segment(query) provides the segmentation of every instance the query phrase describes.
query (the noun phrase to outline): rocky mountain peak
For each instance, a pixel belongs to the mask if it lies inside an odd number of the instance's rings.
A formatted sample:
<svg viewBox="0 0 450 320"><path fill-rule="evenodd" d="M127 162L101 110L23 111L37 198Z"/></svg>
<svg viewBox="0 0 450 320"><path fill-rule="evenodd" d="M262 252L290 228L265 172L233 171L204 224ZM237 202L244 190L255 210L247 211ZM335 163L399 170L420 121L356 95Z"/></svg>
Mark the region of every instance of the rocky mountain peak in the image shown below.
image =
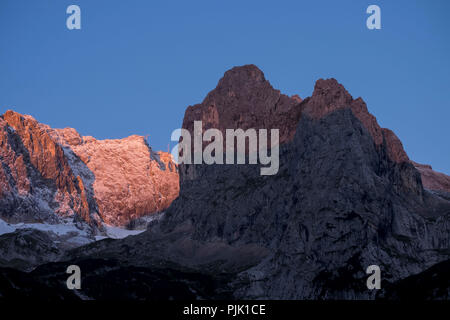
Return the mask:
<svg viewBox="0 0 450 320"><path fill-rule="evenodd" d="M178 272L170 272L170 280L183 280L180 271L214 276L220 293L228 292L236 299L374 299L378 290L367 290L367 266L379 265L383 275L382 289L449 258L448 248L450 195L424 189L419 170L430 171L431 167L410 164L399 140L392 131L380 127L362 99L353 99L335 79L319 80L312 96L301 101L286 96L271 87L254 66L244 66L225 76L200 104L187 108L183 128L192 129L192 120L202 120L205 124L223 130L227 128L280 128L283 143L280 147L278 173L270 176L262 176L256 165L230 165L182 164L180 172L192 170L196 174L179 176L182 184L179 197L174 200L160 220L154 221L146 231L136 236L116 241L104 241L69 252L64 259L74 264L86 261L99 279L110 279L111 263L120 265L114 272L116 281L122 283L129 279L131 267L147 268L153 279L161 277L155 270L174 268ZM100 190L99 207L105 206L106 213L118 207L126 211L129 206L127 199L141 200L140 186L145 184L161 165L171 159L168 154L154 152L139 139L98 140L83 138L83 143L69 148L95 173L94 190ZM141 287L115 286L124 297L134 298L143 292ZM86 294L90 297L104 297L104 292L97 286ZM111 189L125 202L115 202ZM151 282L144 279L143 287L152 287ZM47 274L55 274L50 265ZM95 258L102 263L91 263ZM132 162L136 169L128 166Z"/></svg>
<svg viewBox="0 0 450 320"><path fill-rule="evenodd" d="M393 282L449 257L447 253L441 254L438 250L448 247L448 213L450 202L445 198L423 189L420 173L411 164L398 137L390 129L382 129L361 98L354 99L343 86L334 79L317 80L312 96L299 102L282 94L261 77L250 78L250 85L236 86L229 81L239 82L240 77L225 76L227 87L219 84L202 103L188 108L182 126L190 130L192 120L206 120L220 128L284 128L283 143L280 148L280 167L277 175L262 177L253 165L183 165L180 178L182 185L180 196L170 207L157 230L163 234L162 239L170 238L172 243L195 242L186 247L200 249L178 259L184 263L224 266L223 261L233 266L250 262L216 248L219 244L231 251L251 245L254 256L266 255L245 272L238 275L250 284L235 291L237 298L309 299L314 298L369 298L373 293L366 291L364 273L367 265L378 264ZM173 259L184 254L167 243L164 253ZM247 66L232 72L247 77ZM155 237L151 230L141 237ZM434 248L436 253L431 254L424 248Z"/></svg>
<svg viewBox="0 0 450 320"><path fill-rule="evenodd" d="M216 128L224 132L227 129L271 128L280 130L280 142L283 143L292 139L301 111L298 106L302 99L298 95L290 97L273 88L265 78L263 72L253 65L247 65L236 67L226 72L214 90L208 94L202 103L187 108L183 122L183 128L193 131L193 121L202 121L204 130L211 128Z"/></svg>
<svg viewBox="0 0 450 320"><path fill-rule="evenodd" d="M14 124L18 125L21 123L22 123L27 119L34 121L36 121L32 116L28 115L23 115L10 109L6 111L1 117L10 124Z"/></svg>
<svg viewBox="0 0 450 320"><path fill-rule="evenodd" d="M259 85L267 81L266 80L264 74L258 67L252 64L247 65L235 67L225 72L223 77L219 80L218 87L223 88L237 89L245 87L251 87Z"/></svg>
<svg viewBox="0 0 450 320"><path fill-rule="evenodd" d="M63 146L72 145L79 145L83 143L83 139L79 133L74 129L72 128L66 128L62 129L56 129L50 130L50 134L54 140L58 143Z"/></svg>
<svg viewBox="0 0 450 320"><path fill-rule="evenodd" d="M450 202L445 197L423 188L420 174L402 153L401 143L391 131L381 129L362 99L354 99L334 79L319 81L312 96L300 102L281 94L260 77L246 74L248 67L234 70L251 78L249 86L222 85L222 79L201 104L187 108L183 128L192 129L192 121L199 120L221 130L229 128L283 128L284 143L280 146L278 173L270 176L261 176L257 165L230 165L182 164L180 172L181 194L166 211L163 217L142 234L114 243L107 243L74 252L73 257L99 257L120 260L121 264L147 266L173 265L207 274L227 274L234 277L222 289L229 288L236 299L370 299L377 293L366 288L366 267L376 264L383 270L385 282L393 282L419 272L438 262L449 258L448 245ZM237 78L226 75L227 80Z"/></svg>
<svg viewBox="0 0 450 320"><path fill-rule="evenodd" d="M382 132L386 143L388 154L391 160L392 160L398 163L406 162L410 161L403 147L403 145L401 141L392 130L386 128L382 128Z"/></svg>
<svg viewBox="0 0 450 320"><path fill-rule="evenodd" d="M122 139L112 139L100 140L90 137L82 137L83 143L68 146L74 153L89 169L95 177L93 184L94 195L101 215L105 222L112 225L123 225L132 220L148 214L162 211L167 208L178 195L179 188L178 183L178 169L173 159L163 152L154 152L149 146L144 136L133 135Z"/></svg>
<svg viewBox="0 0 450 320"><path fill-rule="evenodd" d="M9 192L0 199L3 205L0 215L7 220L15 221L41 219L57 219L57 217L77 216L90 223L97 221L96 213L93 202L89 201L84 183L73 171L65 154L63 147L53 140L49 132L49 127L38 123L33 117L8 110L2 117L5 123L0 132L1 139L0 152L4 172L2 184L6 185Z"/></svg>
<svg viewBox="0 0 450 320"><path fill-rule="evenodd" d="M337 110L347 108L351 109L354 114L364 125L371 135L376 145L381 145L383 142L383 134L379 125L375 117L371 114L370 114L364 101L360 98L354 99L347 91L342 84L338 83L336 79L332 78L330 79L321 79L317 80L312 96L306 100L303 106L303 111L310 116L316 119L319 119Z"/></svg>
<svg viewBox="0 0 450 320"><path fill-rule="evenodd" d="M245 130L251 128L280 129L280 144L291 141L293 137L302 114L317 120L322 118L335 111L348 108L362 123L378 147L385 143L392 161L399 162L410 161L400 141L392 131L383 131L379 125L376 118L368 111L366 103L360 98L354 99L341 83L334 78L326 79L320 79L316 81L312 96L302 100L297 94L290 97L273 88L265 78L263 72L254 65L247 65L239 67L235 67L225 73L218 83L217 87L208 94L202 103L187 108L183 122L183 128L193 132L193 121L202 121L204 130L211 128L217 128L223 132L228 128L240 128Z"/></svg>
<svg viewBox="0 0 450 320"><path fill-rule="evenodd" d="M336 79L332 78L328 79L321 79L317 80L315 84L313 93L310 99L315 102L315 105L320 105L328 107L328 108L333 107L335 109L349 106L349 105L353 99L352 97L344 87L343 85L339 83Z"/></svg>
<svg viewBox="0 0 450 320"><path fill-rule="evenodd" d="M82 137L74 128L56 129L40 123L32 117L9 110L0 117L0 183L2 187L0 195L0 216L9 221L55 221L62 217L79 217L86 222L98 224L102 221L112 225L123 225L136 218L164 210L178 195L178 169L173 159L164 153L153 152L144 137L135 135L122 139L98 140L92 137Z"/></svg>
<svg viewBox="0 0 450 320"><path fill-rule="evenodd" d="M401 142L392 130L386 129L380 127L375 117L368 111L367 106L362 98L353 99L343 85L333 78L328 79L320 79L316 82L312 96L306 100L302 106L304 112L315 119L319 119L337 110L348 108L352 110L353 114L361 121L372 137L375 144L380 147L385 142L389 157L393 161L398 163L410 161Z"/></svg>

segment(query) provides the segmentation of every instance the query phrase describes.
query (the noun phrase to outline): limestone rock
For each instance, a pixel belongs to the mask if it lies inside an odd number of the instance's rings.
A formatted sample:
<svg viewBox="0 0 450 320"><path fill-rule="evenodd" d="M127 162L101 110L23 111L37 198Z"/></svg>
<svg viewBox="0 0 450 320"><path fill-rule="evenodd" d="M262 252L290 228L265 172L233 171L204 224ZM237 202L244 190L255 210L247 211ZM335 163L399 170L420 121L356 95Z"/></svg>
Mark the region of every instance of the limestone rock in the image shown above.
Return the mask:
<svg viewBox="0 0 450 320"><path fill-rule="evenodd" d="M102 221L112 225L124 225L135 218L165 210L178 195L179 188L177 167L170 154L152 151L143 136L131 136L127 138L114 140L97 140L92 137L81 137L76 130L71 128L55 129L40 123L30 116L17 113L13 111L7 111L0 119L0 204L0 218L10 222L58 222L58 219L70 217L84 221L95 226L101 226Z"/></svg>

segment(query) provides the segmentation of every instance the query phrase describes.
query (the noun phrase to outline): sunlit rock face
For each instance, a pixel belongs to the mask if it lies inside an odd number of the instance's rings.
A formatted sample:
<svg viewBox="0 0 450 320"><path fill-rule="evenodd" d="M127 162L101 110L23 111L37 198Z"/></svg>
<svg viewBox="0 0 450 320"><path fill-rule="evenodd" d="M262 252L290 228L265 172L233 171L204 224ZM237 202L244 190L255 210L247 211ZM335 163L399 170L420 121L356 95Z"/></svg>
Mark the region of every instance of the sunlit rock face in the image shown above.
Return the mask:
<svg viewBox="0 0 450 320"><path fill-rule="evenodd" d="M89 193L89 187L83 179L72 170L68 159L62 146L52 139L49 127L41 124L30 116L24 116L12 111L7 111L0 119L0 145L1 165L0 182L2 187L1 192L1 217L8 221L15 222L22 222L47 220L56 221L60 217L77 217L89 223L96 223L99 219L94 200Z"/></svg>
<svg viewBox="0 0 450 320"><path fill-rule="evenodd" d="M450 176L440 172L434 171L430 165L415 163L417 162L411 161L416 168L421 174L422 180L424 187L428 189L437 191L441 191L449 193L448 197L450 198Z"/></svg>
<svg viewBox="0 0 450 320"><path fill-rule="evenodd" d="M164 211L178 195L179 189L177 166L173 160L171 154L164 152L154 152L148 145L144 137L135 135L123 139L113 140L97 140L91 137L83 137L81 142L76 139L65 140L66 144L94 175L93 189L99 212L102 218L106 223L114 225L123 225L132 220L151 213Z"/></svg>
<svg viewBox="0 0 450 320"><path fill-rule="evenodd" d="M265 78L263 72L253 65L246 65L228 70L220 80L215 89L211 91L201 103L187 108L183 121L183 127L193 133L194 121L202 121L203 129L215 128L221 130L224 134L226 129L268 129L275 128L280 130L280 144L292 141L299 121L302 116L308 116L316 120L320 119L337 110L350 109L370 134L375 144L380 147L385 140L390 159L398 163L409 161L401 142L391 130L380 127L375 117L370 114L364 101L360 98L354 99L343 86L334 79L320 79L316 81L312 96L303 100L297 95L290 97L273 88Z"/></svg>
<svg viewBox="0 0 450 320"><path fill-rule="evenodd" d="M151 224L146 232L113 243L99 242L95 245L74 250L66 257L74 262L93 257L119 261L124 274L129 266L152 267L167 266L216 276L227 273L227 283L219 287L221 292L228 291L237 299L375 299L375 291L366 289L366 267L376 264L382 269L383 284L394 283L449 258L450 202L446 197L423 187L421 174L409 160L399 140L391 130L381 128L360 98L354 99L335 79L319 80L311 97L303 99L284 96L271 87L260 70L251 65L234 68L227 72L202 103L188 108L183 123L183 128L192 131L192 121L203 120L205 128L216 127L222 130L230 128L280 128L279 172L273 175L261 176L259 165L224 165L180 164L180 193L161 219ZM128 289L127 297L135 297L137 290ZM100 274L107 274L98 267Z"/></svg>
<svg viewBox="0 0 450 320"><path fill-rule="evenodd" d="M103 222L113 225L123 225L136 218L164 210L177 197L179 189L177 167L170 154L162 152L153 152L143 137L136 136L115 140L97 140L91 137L81 137L74 128L54 129L37 121L32 117L8 110L0 119L0 203L0 215L2 219L12 222L57 222L62 218L72 217L76 220L83 221L93 225L99 225Z"/></svg>
<svg viewBox="0 0 450 320"><path fill-rule="evenodd" d="M203 103L187 108L182 127L192 131L192 120L203 120L221 128L280 128L280 169L274 176L260 176L258 166L246 165L225 166L180 165L181 195L167 211L159 226L163 234L172 234L182 225L189 229L189 237L201 243L225 243L236 249L251 245L257 247L252 252L267 252L266 256L252 267L239 274L235 296L239 298L314 299L320 298L347 299L375 297L365 286L366 267L372 264L381 265L385 281L394 281L423 270L435 263L449 258L448 252L450 225L449 217L450 203L447 198L424 189L422 183L423 174L412 165L399 139L390 129L382 129L361 98L354 99L335 79L317 80L312 96L298 100L284 96L270 86L259 69L251 65L228 70L215 89L209 93ZM229 264L239 265L243 261L231 258ZM190 263L201 265L201 259Z"/></svg>
<svg viewBox="0 0 450 320"><path fill-rule="evenodd" d="M185 114L183 122L183 128L193 131L194 121L202 121L204 130L211 128L219 129L224 133L226 129L239 128L244 130L249 129L279 128L280 132L280 143L292 140L300 115L300 110L297 106L303 100L297 95L290 97L273 88L271 84L266 80L262 71L252 64L241 67L236 67L228 70L220 80L216 88L209 93L201 103L187 108Z"/></svg>
<svg viewBox="0 0 450 320"><path fill-rule="evenodd" d="M391 285L387 297L400 294L401 280L417 274L428 282L434 275L423 271L438 263L437 279L442 279L441 269L448 267L450 240L450 203L448 194L430 191L424 178L427 169L411 163L400 141L392 131L380 127L361 98L354 99L335 79L318 80L310 98L288 97L273 88L258 68L250 65L229 70L202 103L187 108L182 128L192 131L192 121L202 120L206 129L213 127L223 130L230 128L280 129L279 169L277 174L262 176L258 165L226 165L180 164L180 194L167 209L161 219L153 221L144 233L116 241L100 241L65 253L63 260L72 264L88 263L93 285L79 291L88 297L103 298L105 293L100 284L114 272L114 279L108 292L123 299L137 299L146 288L154 288L154 278L161 284L169 277L172 282L188 283L190 292L197 293L198 299L215 298L224 293L229 297L240 299L373 299ZM89 152L89 146L99 144L94 138L79 138L71 131L58 133L61 141L70 140L66 147L96 176L103 177L95 164L107 162L108 154L122 151L121 142L107 142L95 152ZM378 265L382 271L382 290L368 290L366 268L371 265ZM59 289L46 280L55 276L59 264L47 264L41 271L43 276L38 284L56 293ZM23 287L19 278L0 269L0 277L6 277L14 292ZM138 158L145 153L134 136L127 143ZM123 286L122 283L136 283L135 269L142 275L152 275L151 279L138 276L138 286ZM168 291L158 286L152 293L162 297ZM186 281L185 273L193 274L198 281ZM96 198L96 184L93 180L92 189ZM116 163L114 168L121 168L122 163ZM161 162L168 160L160 155ZM205 287L213 290L205 293Z"/></svg>

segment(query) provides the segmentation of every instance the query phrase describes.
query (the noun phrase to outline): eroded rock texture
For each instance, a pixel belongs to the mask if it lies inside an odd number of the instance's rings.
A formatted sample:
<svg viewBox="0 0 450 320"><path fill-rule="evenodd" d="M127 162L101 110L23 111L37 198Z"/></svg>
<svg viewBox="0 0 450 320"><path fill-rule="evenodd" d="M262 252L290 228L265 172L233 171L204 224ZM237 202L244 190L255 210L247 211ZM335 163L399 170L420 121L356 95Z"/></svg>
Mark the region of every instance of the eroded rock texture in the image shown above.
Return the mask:
<svg viewBox="0 0 450 320"><path fill-rule="evenodd" d="M411 162L421 174L423 184L425 188L432 190L438 191L442 191L448 193L448 198L450 198L450 176L440 172L434 171L430 165L426 165L417 163L413 161Z"/></svg>
<svg viewBox="0 0 450 320"><path fill-rule="evenodd" d="M53 140L49 132L50 128L39 123L30 116L24 116L12 111L7 111L0 119L0 147L1 167L0 172L1 196L0 217L9 222L57 221L59 217L77 217L90 223L96 223L99 219L97 214L95 200L89 195L89 187L81 177L75 174L70 165L63 147Z"/></svg>
<svg viewBox="0 0 450 320"><path fill-rule="evenodd" d="M262 71L251 65L228 70L214 90L210 92L201 104L190 106L186 110L183 122L183 127L193 133L194 120L202 121L204 130L211 128L220 129L223 133L226 129L239 128L245 130L251 128L255 129L274 128L280 128L280 143L292 140L300 115L300 109L296 107L301 100L299 96L288 97L272 87L270 83L266 80Z"/></svg>
<svg viewBox="0 0 450 320"><path fill-rule="evenodd" d="M81 263L95 258L117 263L115 287L123 297L132 299L139 296L140 288L131 286L123 287L120 283L134 280L126 271L136 267L151 270L157 267L206 275L219 284L208 297L213 299L220 291L239 299L334 299L375 298L375 292L366 288L366 268L373 264L381 266L384 288L449 258L450 202L446 197L423 187L421 174L411 163L394 133L380 127L361 98L355 99L334 79L317 81L314 92L310 98L286 97L271 87L260 70L252 65L229 70L201 104L187 108L183 128L192 130L194 120L203 120L206 128L281 128L280 168L276 175L260 176L260 165L180 165L180 195L167 210L163 218L152 223L145 233L117 241L102 241L71 251L64 256L66 263ZM104 262L89 270L100 278L108 274ZM101 296L93 287L79 291L88 296ZM202 285L198 283L190 287L191 292L201 292ZM3 272L3 277L21 286L11 275ZM58 264L49 264L46 269L57 268Z"/></svg>
<svg viewBox="0 0 450 320"><path fill-rule="evenodd" d="M46 125L40 123L30 116L25 116L9 110L0 119L0 204L0 218L10 222L57 222L60 218L71 217L97 226L104 222L114 225L123 225L141 216L164 210L179 193L177 166L168 153L152 151L143 137L136 136L115 140L97 140L91 137L81 137L73 128L53 129Z"/></svg>
<svg viewBox="0 0 450 320"><path fill-rule="evenodd" d="M70 252L65 259L76 261L93 257L115 258L125 268L132 266L148 267L167 265L183 270L190 270L214 276L227 274L230 280L221 288L237 298L288 299L336 299L375 298L375 292L367 289L365 269L373 264L381 266L384 283L393 283L449 258L450 201L423 188L421 175L408 159L398 138L389 130L381 129L360 98L354 100L335 79L318 81L312 96L303 100L289 98L274 90L255 66L245 66L229 70L202 104L187 109L183 127L192 130L190 122L200 119L220 128L283 128L279 172L272 176L261 176L259 165L180 165L180 195L171 205L162 219L153 223L145 233L116 242L96 243ZM132 296L136 293L131 289L128 295Z"/></svg>
<svg viewBox="0 0 450 320"><path fill-rule="evenodd" d="M165 152L154 152L148 145L144 137L135 135L119 140L97 140L91 137L83 137L81 141L71 139L65 140L66 144L75 154L90 170L94 174L93 191L100 215L106 223L114 225L124 225L130 221L151 213L164 211L178 195L179 189L177 166L173 160L171 155Z"/></svg>

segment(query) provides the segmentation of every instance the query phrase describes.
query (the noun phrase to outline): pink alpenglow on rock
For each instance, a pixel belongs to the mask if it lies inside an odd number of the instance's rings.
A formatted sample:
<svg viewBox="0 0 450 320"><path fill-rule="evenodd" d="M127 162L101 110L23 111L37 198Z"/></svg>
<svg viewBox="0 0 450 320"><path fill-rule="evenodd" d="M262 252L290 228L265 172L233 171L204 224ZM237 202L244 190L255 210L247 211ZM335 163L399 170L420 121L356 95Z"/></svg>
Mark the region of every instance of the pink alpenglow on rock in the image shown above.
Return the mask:
<svg viewBox="0 0 450 320"><path fill-rule="evenodd" d="M444 191L450 193L450 176L440 172L434 171L430 165L422 164L417 163L413 161L411 162L421 174L423 186L428 189L433 190Z"/></svg>
<svg viewBox="0 0 450 320"><path fill-rule="evenodd" d="M99 225L103 222L118 226L127 224L131 220L166 209L179 194L178 169L170 154L163 152L153 152L143 136L131 136L127 138L114 140L97 140L92 137L81 137L74 128L54 129L37 121L32 117L8 110L0 119L0 218L13 222L34 222L45 221L56 222L63 217L75 217L92 224Z"/></svg>
<svg viewBox="0 0 450 320"><path fill-rule="evenodd" d="M299 121L302 116L308 116L318 120L337 110L344 109L350 109L371 135L376 146L380 147L385 140L391 160L398 163L409 161L400 141L392 131L380 127L375 117L368 111L366 103L360 98L354 99L343 86L334 79L320 79L316 81L312 96L303 99L296 95L290 97L273 88L265 78L263 72L254 65L246 65L241 67L235 67L225 72L224 76L220 79L215 89L210 91L202 103L187 108L184 116L183 127L193 133L194 121L202 121L204 130L212 128L218 129L224 133L226 129L279 129L279 140L280 144L292 141Z"/></svg>
<svg viewBox="0 0 450 320"><path fill-rule="evenodd" d="M82 143L71 145L66 141L75 154L85 163L95 176L93 185L94 195L99 209L99 213L106 223L113 225L124 225L129 221L151 213L164 211L178 195L179 190L177 166L173 160L172 155L165 152L153 152L143 136L134 135L123 139L111 140L97 140L91 137L84 138Z"/></svg>

